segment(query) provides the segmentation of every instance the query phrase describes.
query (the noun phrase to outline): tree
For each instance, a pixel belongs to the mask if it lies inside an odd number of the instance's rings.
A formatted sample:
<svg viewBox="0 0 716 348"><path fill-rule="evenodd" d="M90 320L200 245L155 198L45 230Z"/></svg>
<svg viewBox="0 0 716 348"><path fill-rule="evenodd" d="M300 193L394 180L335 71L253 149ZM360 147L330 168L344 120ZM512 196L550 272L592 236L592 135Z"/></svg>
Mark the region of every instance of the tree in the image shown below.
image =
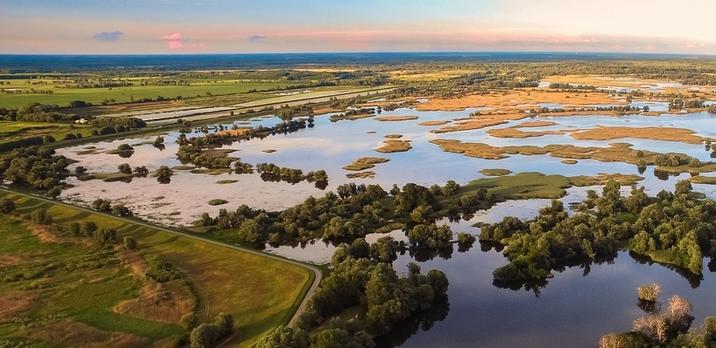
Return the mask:
<svg viewBox="0 0 716 348"><path fill-rule="evenodd" d="M239 229L238 234L239 238L243 241L250 244L255 244L262 240L263 240L263 236L261 228L257 222L251 219L246 219L241 225Z"/></svg>
<svg viewBox="0 0 716 348"><path fill-rule="evenodd" d="M459 233L458 236L457 240L460 247L468 247L472 245L475 242L476 238L472 235L468 233Z"/></svg>
<svg viewBox="0 0 716 348"><path fill-rule="evenodd" d="M450 179L443 188L442 191L445 196L451 196L455 194L459 191L460 187L461 186L454 181Z"/></svg>
<svg viewBox="0 0 716 348"><path fill-rule="evenodd" d="M123 243L126 249L131 250L135 250L137 247L137 241L133 238L128 236L123 238Z"/></svg>
<svg viewBox="0 0 716 348"><path fill-rule="evenodd" d="M380 238L374 243L370 247L370 256L380 262L392 263L397 258L397 250L396 243L393 238L389 236L385 236Z"/></svg>
<svg viewBox="0 0 716 348"><path fill-rule="evenodd" d="M75 236L79 236L81 233L81 227L80 223L76 222L74 222L70 224L70 230L71 234Z"/></svg>
<svg viewBox="0 0 716 348"><path fill-rule="evenodd" d="M112 206L111 210L112 214L124 217L133 215L130 209L125 206L126 205L121 204L117 204L113 206Z"/></svg>
<svg viewBox="0 0 716 348"><path fill-rule="evenodd" d="M303 330L299 328L293 328L285 326L279 326L274 329L268 334L260 338L254 345L255 348L309 348L311 345L311 340L308 334Z"/></svg>
<svg viewBox="0 0 716 348"><path fill-rule="evenodd" d="M154 173L154 175L157 179L158 182L163 184L167 184L171 181L171 177L173 174L173 170L168 167L169 166L163 165Z"/></svg>
<svg viewBox="0 0 716 348"><path fill-rule="evenodd" d="M16 206L13 200L7 199L1 199L0 202L0 213L5 214L9 214L16 210Z"/></svg>
<svg viewBox="0 0 716 348"><path fill-rule="evenodd" d="M687 180L682 180L678 182L677 183L675 187L675 193L678 194L688 194L692 191L692 187L691 183Z"/></svg>
<svg viewBox="0 0 716 348"><path fill-rule="evenodd" d="M32 222L38 224L47 225L51 224L53 219L52 218L45 209L37 209L39 210L35 210L30 214L31 220Z"/></svg>
<svg viewBox="0 0 716 348"><path fill-rule="evenodd" d="M93 236L95 231L98 229L97 224L92 221L85 221L83 224L83 225L82 229L87 236Z"/></svg>
<svg viewBox="0 0 716 348"><path fill-rule="evenodd" d="M132 169L129 164L125 163L123 163L118 166L118 168L119 172L125 174L132 174Z"/></svg>
<svg viewBox="0 0 716 348"><path fill-rule="evenodd" d="M92 208L98 211L103 212L107 212L111 210L111 204L108 200L100 199L98 198L92 202Z"/></svg>
<svg viewBox="0 0 716 348"><path fill-rule="evenodd" d="M98 233L94 235L95 239L98 243L99 244L103 246L106 246L117 243L117 231L112 229L105 229Z"/></svg>
<svg viewBox="0 0 716 348"><path fill-rule="evenodd" d="M428 281L434 291L436 296L441 296L446 295L449 284L449 282L446 275L441 271L433 269L433 270L428 271L427 276Z"/></svg>

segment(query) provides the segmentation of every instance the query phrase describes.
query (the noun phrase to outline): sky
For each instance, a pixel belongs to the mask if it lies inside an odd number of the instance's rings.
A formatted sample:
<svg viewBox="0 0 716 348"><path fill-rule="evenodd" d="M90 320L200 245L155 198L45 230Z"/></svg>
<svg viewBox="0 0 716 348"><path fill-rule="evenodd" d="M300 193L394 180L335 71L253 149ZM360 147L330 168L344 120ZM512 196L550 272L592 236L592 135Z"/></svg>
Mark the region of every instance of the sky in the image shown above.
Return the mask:
<svg viewBox="0 0 716 348"><path fill-rule="evenodd" d="M712 18L716 10L716 0L363 0L0 0L0 53L83 54L248 53L287 52L511 51L540 52L602 52L716 54L716 22Z"/></svg>

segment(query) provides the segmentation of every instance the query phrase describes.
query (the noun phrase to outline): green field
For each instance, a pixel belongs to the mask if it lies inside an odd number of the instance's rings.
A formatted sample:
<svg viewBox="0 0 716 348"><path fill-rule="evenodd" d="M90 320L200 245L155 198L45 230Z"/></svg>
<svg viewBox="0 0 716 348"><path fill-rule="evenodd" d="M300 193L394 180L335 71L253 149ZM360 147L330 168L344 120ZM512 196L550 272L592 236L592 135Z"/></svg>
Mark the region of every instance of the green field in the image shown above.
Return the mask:
<svg viewBox="0 0 716 348"><path fill-rule="evenodd" d="M179 325L152 321L113 312L112 308L115 304L136 297L141 285L115 257L97 248L90 248L81 244L44 242L30 232L31 227L19 218L0 217L0 237L4 241L0 247L0 274L4 281L0 282L0 301L4 308L0 310L0 339L18 340L59 344L64 342L46 342L63 330L59 326L71 327L74 334L86 340L113 332L119 332L123 340L150 342L166 339L173 340L182 335L185 329ZM94 268L90 263L96 259L115 260L111 265ZM6 281L6 277L16 276L29 278L17 281ZM80 264L76 269L69 269L68 264Z"/></svg>
<svg viewBox="0 0 716 348"><path fill-rule="evenodd" d="M65 135L70 133L74 134L81 133L83 137L91 136L92 127L88 125L80 125L57 123L24 122L6 121L0 121L0 143L17 140L30 137L37 136L51 135L57 140L61 140Z"/></svg>
<svg viewBox="0 0 716 348"><path fill-rule="evenodd" d="M173 264L186 274L199 299L200 306L199 311L201 321L208 321L221 312L233 314L237 334L232 337L232 342L241 346L249 346L262 334L277 325L287 323L300 303L304 293L313 281L313 274L305 268L267 257L210 243L200 240L168 232L149 226L63 204L58 204L5 191L0 191L0 198L9 198L15 201L21 214L40 209L47 209L54 219L54 223L67 225L72 222L94 221L100 228L112 228L117 230L121 236L132 236L138 241L140 250L149 254L157 255ZM109 298L101 301L105 307L115 300ZM156 332L171 332L170 328L156 328ZM125 332L131 330L122 326L114 329ZM0 334L8 335L8 328L0 329ZM104 321L101 325L114 325L114 321ZM93 317L94 313L85 313L87 318ZM3 247L3 253L13 247ZM131 288L130 283L122 286ZM123 295L131 294L131 290ZM147 326L141 330L149 330Z"/></svg>
<svg viewBox="0 0 716 348"><path fill-rule="evenodd" d="M31 84L33 80L21 79L14 80L0 80L5 84L0 85L0 90L15 91L22 91L22 93L12 93L4 92L0 93L0 107L9 108L18 108L34 102L45 104L56 104L62 106L67 106L69 102L76 100L83 100L99 105L102 101L114 99L117 104L145 98L155 99L160 96L167 98L204 96L208 93L215 95L221 95L243 93L255 90L259 91L283 88L306 83L306 82L272 81L223 80L213 81L193 81L189 86L163 85L138 85L122 87L102 88L65 88L56 83L50 82L40 85ZM52 94L36 93L27 93L32 87L36 92L45 91L52 91Z"/></svg>

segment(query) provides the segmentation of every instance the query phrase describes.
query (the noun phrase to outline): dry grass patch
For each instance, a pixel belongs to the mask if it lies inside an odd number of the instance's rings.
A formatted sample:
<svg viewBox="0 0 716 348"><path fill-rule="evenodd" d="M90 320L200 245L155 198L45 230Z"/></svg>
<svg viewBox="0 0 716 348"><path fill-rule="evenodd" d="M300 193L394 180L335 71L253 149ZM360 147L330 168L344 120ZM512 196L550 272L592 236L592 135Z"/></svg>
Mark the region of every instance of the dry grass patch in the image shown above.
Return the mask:
<svg viewBox="0 0 716 348"><path fill-rule="evenodd" d="M350 173L346 174L346 177L349 178L373 178L375 177L375 173L371 171L367 171L363 172L355 173Z"/></svg>
<svg viewBox="0 0 716 348"><path fill-rule="evenodd" d="M243 128L223 130L215 133L215 134L220 136L235 137L245 136L248 135L251 130L251 128L247 127L241 127Z"/></svg>
<svg viewBox="0 0 716 348"><path fill-rule="evenodd" d="M540 137L546 135L558 135L564 133L561 131L522 131L521 129L512 127L505 128L491 129L486 132L493 137L502 138L519 138Z"/></svg>
<svg viewBox="0 0 716 348"><path fill-rule="evenodd" d="M535 146L511 146L497 147L482 143L471 143L450 139L435 139L430 142L439 146L443 151L463 154L472 157L495 160L505 158L512 154L529 155L544 155L548 154L553 157L572 160L579 159L590 159L605 162L623 162L637 165L641 162L648 164L654 164L656 160L661 154L649 151L633 149L630 144L621 143L611 144L607 147L581 147L569 144L547 145L543 147ZM675 172L704 172L716 170L716 164L706 164L699 167L693 168L686 166L663 168ZM684 154L678 154L683 158L690 158Z"/></svg>
<svg viewBox="0 0 716 348"><path fill-rule="evenodd" d="M15 318L20 313L28 309L31 305L33 301L33 297L26 292L13 292L1 295L0 296L0 322L5 322Z"/></svg>
<svg viewBox="0 0 716 348"><path fill-rule="evenodd" d="M136 347L145 346L149 343L147 340L135 335L127 333L108 332L88 325L83 323L72 321L65 321L48 325L31 331L28 338L45 342L50 343L54 346L67 347Z"/></svg>
<svg viewBox="0 0 716 348"><path fill-rule="evenodd" d="M538 121L526 121L513 126L513 128L523 128L542 127L553 126L558 124L558 123L551 121L546 121L540 120Z"/></svg>
<svg viewBox="0 0 716 348"><path fill-rule="evenodd" d="M385 139L383 145L375 150L375 151L383 153L387 153L404 152L409 151L412 147L410 140L390 139Z"/></svg>
<svg viewBox="0 0 716 348"><path fill-rule="evenodd" d="M705 139L695 134L695 132L689 129L668 127L598 127L593 129L581 130L570 134L574 139L581 140L611 140L628 138L632 138L667 141L680 142L691 144L701 144Z"/></svg>
<svg viewBox="0 0 716 348"><path fill-rule="evenodd" d="M16 265L17 264L27 260L26 256L19 255L15 255L3 254L5 255L0 255L0 267Z"/></svg>
<svg viewBox="0 0 716 348"><path fill-rule="evenodd" d="M418 119L418 116L381 116L373 118L378 121L389 122L405 121Z"/></svg>
<svg viewBox="0 0 716 348"><path fill-rule="evenodd" d="M444 133L479 129L504 124L511 120L517 120L529 117L529 115L525 113L512 113L510 114L497 114L479 115L458 121L451 124L432 131L434 133Z"/></svg>
<svg viewBox="0 0 716 348"><path fill-rule="evenodd" d="M565 92L540 89L516 89L509 91L467 95L461 97L445 99L446 98L439 98L431 99L425 103L416 105L416 109L420 111L461 111L468 108L485 107L493 107L499 109L515 109L529 107L535 107L542 103L550 103L568 105L585 106L599 104L615 104L624 102L611 97L607 93L591 92Z"/></svg>
<svg viewBox="0 0 716 348"><path fill-rule="evenodd" d="M343 169L353 171L361 171L367 169L373 168L376 164L385 163L390 160L386 158L376 157L363 157L356 160L352 163L343 167Z"/></svg>
<svg viewBox="0 0 716 348"><path fill-rule="evenodd" d="M418 123L418 125L423 126L433 126L444 125L450 123L450 121L446 120L435 120L431 121L426 121Z"/></svg>

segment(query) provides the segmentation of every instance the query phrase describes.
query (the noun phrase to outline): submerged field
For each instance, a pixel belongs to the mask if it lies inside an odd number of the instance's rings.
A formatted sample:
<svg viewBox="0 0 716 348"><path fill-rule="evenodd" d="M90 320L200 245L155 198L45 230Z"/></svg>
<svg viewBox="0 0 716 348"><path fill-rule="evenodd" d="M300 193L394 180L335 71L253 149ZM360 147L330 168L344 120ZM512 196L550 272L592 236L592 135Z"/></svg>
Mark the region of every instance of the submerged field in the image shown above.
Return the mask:
<svg viewBox="0 0 716 348"><path fill-rule="evenodd" d="M32 101L62 104L81 99L96 104L58 110L77 117L57 122L30 122L31 114L21 121L0 121L0 141L81 133L84 138L44 143L69 160L60 190L39 189L31 195L21 195L29 189L8 181L28 173L14 167L3 184L15 192L0 190L0 199L11 198L18 206L16 217L0 217L0 234L9 240L0 250L0 273L32 266L40 260L61 264L96 250L73 240L53 240L20 216L46 208L60 225L91 221L137 239L140 251L166 259L186 275L185 281L167 284L177 300L158 308L147 301L152 289L132 266L133 254L123 254L120 247L107 259L120 261L86 272L62 267L35 281L0 282L0 299L15 305L0 310L0 316L22 318L1 321L0 336L13 342L80 342L93 336L118 346L135 342L163 345L187 334L179 315L192 307L205 323L221 312L233 314L236 332L228 343L246 347L273 328L293 320L315 338L333 327L348 327L376 315L365 308L381 294L397 294L409 287L429 299L439 286L424 287L410 263L445 272L449 281L446 297L434 302L376 336L379 347L490 346L595 346L603 334L628 330L640 313L634 288L647 283L659 282L666 297L677 293L691 300L695 324L716 313L713 247L693 252L698 237L678 235L679 228L661 225L652 239L638 239L650 248L637 253L635 236L619 237L642 215L635 209L594 216L561 234L541 229L553 220L581 217L611 180L622 185L610 194L636 195L631 187L644 187L644 195L652 197L690 181L692 188L673 201L716 199L716 108L707 65L698 77L675 62L669 79L660 78L649 63L546 63L508 63L302 67L294 69L142 73L39 76L1 80L0 108ZM410 270L410 281L385 293L350 283L376 275L373 262L392 262L398 278ZM144 128L92 138L98 124L132 117L148 123ZM103 200L126 207L133 217L117 217L123 210L103 209ZM495 224L507 216L515 227L495 232ZM343 270L345 256L369 259ZM330 310L320 311L303 301L305 294ZM323 285L318 270L283 258L324 266ZM560 248L569 235L581 245ZM701 206L681 216L691 217L711 207ZM544 219L522 227L519 222L545 215ZM92 125L73 124L78 117L87 117ZM569 258L584 250L591 252L585 259ZM338 244L366 238L348 249ZM667 193L662 195L646 202L669 201ZM672 249L651 248L656 244L675 245ZM614 222L603 230L595 221ZM317 317L294 317L296 311ZM57 201L40 197L57 193ZM34 168L39 176L50 169ZM663 224L682 222L679 216Z"/></svg>
<svg viewBox="0 0 716 348"><path fill-rule="evenodd" d="M381 113L379 117L332 118L333 113L317 114L312 128L224 145L222 150L246 163L271 163L305 172L325 169L330 180L324 190L306 182L264 181L260 174L238 174L224 170L205 170L177 160L179 131L163 132L164 146L160 149L150 144L156 134L60 149L59 153L77 160L91 172L114 173L119 162L154 170L163 164L175 170L170 183L161 184L154 178L133 178L130 182L80 181L71 178L60 199L86 205L98 197L126 203L138 216L164 224L190 227L203 211L215 215L221 209L234 210L243 204L269 210L287 209L310 196L320 196L344 183L377 183L386 188L412 182L427 186L454 180L466 187L484 187L505 201L453 226L453 232L480 233L476 223L495 222L508 215L530 218L555 197L567 203L583 200L588 189L598 190L609 179L616 179L626 186L638 184L652 195L700 172L693 180L694 190L716 198L716 187L708 184L715 175L710 151L704 147L704 140L716 138L716 131L709 125L716 120L710 112L668 113L666 102L634 100L633 106L649 105L656 116L633 112L548 112L529 115L520 110L567 107L555 102L570 100L571 105L626 105L625 100L604 95L578 99L535 91L527 100L525 92L506 97L461 98L456 101L425 101ZM695 304L697 321L716 310L709 300L708 288L716 279L708 272L701 280L621 252L612 262L562 270L542 288L532 291L504 289L493 284L492 271L506 262L500 253L473 248L468 251L446 251L433 256L405 253L398 258L397 269L417 260L425 269L435 267L446 271L450 280L450 307L429 331L414 332L410 325L384 338L386 345L433 346L448 338L460 345L518 346L531 345L548 346L558 329L566 345L592 345L602 333L626 327L637 313L630 311L615 313L607 309L606 302L627 309L633 302L633 288L644 282L659 281L668 293L684 294ZM269 252L316 263L328 262L336 246L318 241L298 246L264 246ZM269 127L281 122L280 118L268 116L217 124L186 134L194 137L233 127ZM657 156L675 152L699 161L699 167L664 167L654 163ZM121 144L134 145L134 155L123 159L109 152ZM516 325L523 329L518 336L508 339L504 328ZM490 328L473 335L467 328L477 323ZM398 229L389 234L400 241L406 236ZM365 238L373 242L382 235L371 234ZM530 312L514 322L516 312ZM580 301L582 294L587 293L592 301ZM604 291L605 287L621 289L615 293Z"/></svg>

